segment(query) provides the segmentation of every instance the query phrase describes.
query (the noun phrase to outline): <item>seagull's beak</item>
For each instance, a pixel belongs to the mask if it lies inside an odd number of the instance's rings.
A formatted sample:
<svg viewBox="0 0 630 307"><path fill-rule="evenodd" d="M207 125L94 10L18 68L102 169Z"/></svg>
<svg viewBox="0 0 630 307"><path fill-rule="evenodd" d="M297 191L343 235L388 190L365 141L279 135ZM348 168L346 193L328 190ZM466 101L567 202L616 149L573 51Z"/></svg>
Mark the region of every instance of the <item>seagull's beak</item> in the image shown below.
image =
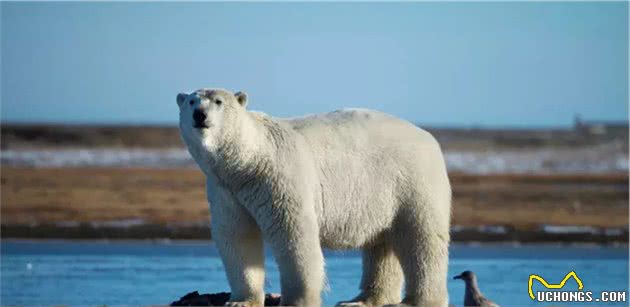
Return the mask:
<svg viewBox="0 0 630 307"><path fill-rule="evenodd" d="M460 275L457 275L453 277L454 281L456 279L462 279L461 273Z"/></svg>

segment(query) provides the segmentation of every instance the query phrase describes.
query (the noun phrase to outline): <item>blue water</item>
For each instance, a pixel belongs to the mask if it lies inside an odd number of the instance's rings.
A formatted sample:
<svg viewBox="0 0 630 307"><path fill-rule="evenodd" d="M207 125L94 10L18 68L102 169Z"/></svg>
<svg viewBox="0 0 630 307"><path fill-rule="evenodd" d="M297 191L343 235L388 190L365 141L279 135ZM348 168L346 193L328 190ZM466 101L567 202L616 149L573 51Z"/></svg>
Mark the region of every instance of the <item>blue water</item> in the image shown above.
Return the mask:
<svg viewBox="0 0 630 307"><path fill-rule="evenodd" d="M190 291L210 292L229 291L221 262L213 245L203 242L79 242L57 241L5 241L1 242L1 305L67 305L76 306L99 305L148 305L167 304ZM558 283L568 271L575 271L584 283L584 289L596 293L603 290L628 290L628 247L566 247L534 245L517 246L499 245L452 245L450 257L449 277L467 269L477 272L481 289L488 297L505 306L540 306L545 304L530 301L527 291L528 274L540 274L550 282ZM329 305L356 295L361 271L361 260L359 252L326 252L327 272L330 289L324 295L324 304ZM279 274L271 256L267 258L267 291L279 292ZM464 287L461 281L449 279L448 289L451 303L460 306L462 302ZM567 287L575 290L575 284L568 283ZM616 303L621 307L629 303Z"/></svg>

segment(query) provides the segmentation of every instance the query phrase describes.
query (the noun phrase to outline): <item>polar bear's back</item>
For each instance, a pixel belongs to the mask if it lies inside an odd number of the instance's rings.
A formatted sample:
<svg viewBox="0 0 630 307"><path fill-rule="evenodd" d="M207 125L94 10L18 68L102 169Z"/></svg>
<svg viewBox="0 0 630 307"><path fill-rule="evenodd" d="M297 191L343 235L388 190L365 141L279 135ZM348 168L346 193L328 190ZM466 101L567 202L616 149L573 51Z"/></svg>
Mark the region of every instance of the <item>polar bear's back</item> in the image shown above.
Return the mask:
<svg viewBox="0 0 630 307"><path fill-rule="evenodd" d="M423 175L434 172L445 172L445 166L439 143L435 139L430 133L406 121L382 112L364 109L344 109L339 111L285 120L297 132L302 135L311 148L315 160L321 168L332 167L338 167L346 172L356 174L365 173L366 169L373 169L382 174L397 172L404 168L403 173L418 171Z"/></svg>
<svg viewBox="0 0 630 307"><path fill-rule="evenodd" d="M405 149L412 150L417 146L439 149L439 145L430 133L408 122L385 113L373 110L363 109L344 109L332 112L285 120L293 129L303 135L307 141L317 150L322 148L334 151L338 150L343 151L361 150L364 154L374 151L392 150L399 151Z"/></svg>
<svg viewBox="0 0 630 307"><path fill-rule="evenodd" d="M408 122L382 112L362 109L345 109L333 112L282 121L303 136L311 151L321 185L322 207L319 211L323 244L333 248L345 248L359 246L379 235L388 228L402 205L418 206L416 199L429 196L420 194L432 189L440 197L450 197L450 189L440 146L430 133ZM371 221L372 225L368 226L364 223L353 223L353 221ZM345 239L341 242L335 239L341 237ZM403 199L403 195L414 199Z"/></svg>

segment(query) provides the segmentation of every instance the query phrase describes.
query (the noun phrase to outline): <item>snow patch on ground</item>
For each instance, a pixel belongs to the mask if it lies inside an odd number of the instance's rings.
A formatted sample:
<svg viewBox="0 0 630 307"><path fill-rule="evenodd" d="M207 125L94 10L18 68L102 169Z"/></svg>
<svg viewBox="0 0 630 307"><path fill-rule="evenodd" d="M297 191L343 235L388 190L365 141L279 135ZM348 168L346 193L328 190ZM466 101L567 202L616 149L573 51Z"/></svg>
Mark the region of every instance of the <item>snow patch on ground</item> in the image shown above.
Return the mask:
<svg viewBox="0 0 630 307"><path fill-rule="evenodd" d="M627 172L629 163L627 152L620 150L615 146L604 145L590 148L570 148L506 150L468 151L445 151L445 157L449 170L453 171L474 174L490 174L511 173L515 174L536 173L560 174L565 173L598 173ZM1 165L10 166L49 167L84 167L88 166L103 167L145 167L162 168L195 167L195 163L186 150L181 148L160 149L57 149L35 150L0 150Z"/></svg>

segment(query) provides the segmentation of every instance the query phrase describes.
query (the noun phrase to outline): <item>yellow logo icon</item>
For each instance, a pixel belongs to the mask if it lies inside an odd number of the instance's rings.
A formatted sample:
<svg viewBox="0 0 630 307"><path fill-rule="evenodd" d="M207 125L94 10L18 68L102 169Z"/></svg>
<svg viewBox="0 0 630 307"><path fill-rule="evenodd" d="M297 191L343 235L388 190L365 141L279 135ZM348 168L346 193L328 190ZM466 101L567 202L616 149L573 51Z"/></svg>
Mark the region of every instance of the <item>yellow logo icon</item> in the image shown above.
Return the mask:
<svg viewBox="0 0 630 307"><path fill-rule="evenodd" d="M549 289L560 289L564 287L568 279L572 277L574 278L578 285L578 290L582 291L583 287L583 284L581 280L574 271L570 271L559 284L549 284L545 279L540 276L534 274L530 274L528 284L529 295L532 300L535 300L535 296L532 289L533 281L537 280L545 287Z"/></svg>

